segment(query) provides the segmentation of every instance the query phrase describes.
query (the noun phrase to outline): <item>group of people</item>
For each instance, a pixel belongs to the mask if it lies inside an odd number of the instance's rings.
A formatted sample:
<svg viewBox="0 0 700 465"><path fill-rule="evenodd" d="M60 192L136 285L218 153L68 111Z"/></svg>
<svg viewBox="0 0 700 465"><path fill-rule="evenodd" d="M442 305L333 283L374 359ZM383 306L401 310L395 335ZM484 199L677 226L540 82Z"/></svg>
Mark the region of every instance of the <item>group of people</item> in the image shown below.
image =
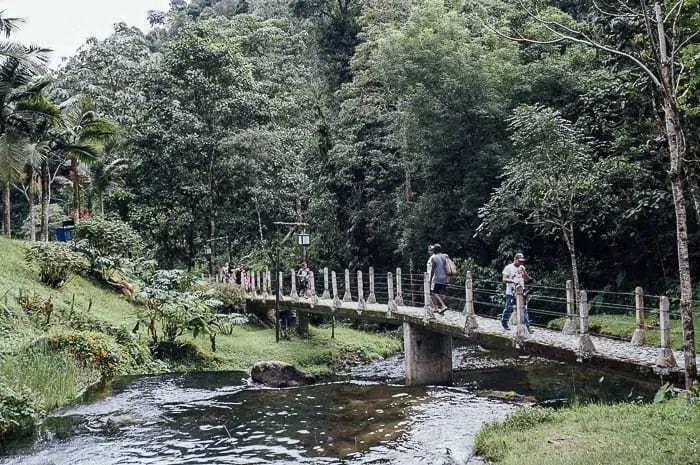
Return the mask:
<svg viewBox="0 0 700 465"><path fill-rule="evenodd" d="M219 279L221 282L241 285L245 283L245 265L241 263L234 267L233 265L226 261L219 271Z"/></svg>
<svg viewBox="0 0 700 465"><path fill-rule="evenodd" d="M510 331L509 322L515 303L517 288L522 287L525 298L524 320L527 330L531 332L527 310L527 295L526 282L530 279L524 263L526 259L522 253L515 253L512 262L506 265L502 272L502 281L505 285L504 306L501 316L501 326L504 331ZM448 308L445 302L447 285L449 280L447 263L449 259L448 255L442 252L441 244L436 243L428 246L429 257L426 268L430 278L430 289L431 305L437 314L443 314Z"/></svg>

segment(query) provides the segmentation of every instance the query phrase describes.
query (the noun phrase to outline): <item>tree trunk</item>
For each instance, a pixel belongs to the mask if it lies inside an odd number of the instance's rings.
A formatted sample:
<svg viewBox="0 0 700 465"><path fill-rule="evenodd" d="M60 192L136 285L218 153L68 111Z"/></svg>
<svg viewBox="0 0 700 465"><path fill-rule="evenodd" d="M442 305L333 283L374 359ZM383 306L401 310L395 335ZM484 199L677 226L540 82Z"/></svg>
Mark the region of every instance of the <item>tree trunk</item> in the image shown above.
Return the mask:
<svg viewBox="0 0 700 465"><path fill-rule="evenodd" d="M214 277L214 272L215 246L216 223L215 216L215 200L214 177L214 156L213 151L210 148L208 173L209 179L209 252L210 250L209 259L209 271L210 277Z"/></svg>
<svg viewBox="0 0 700 465"><path fill-rule="evenodd" d="M682 164L685 159L687 148L679 113L673 102L671 71L672 64L667 52L663 17L660 4L656 2L654 8L658 31L661 84L660 92L665 120L666 134L669 151L670 163L669 174L676 218L678 264L679 266L680 307L683 330L683 344L685 375L685 389L690 390L697 375L696 357L694 343L694 329L691 304L692 298L692 287L689 260L687 222L682 177Z"/></svg>
<svg viewBox="0 0 700 465"><path fill-rule="evenodd" d="M41 170L40 174L41 182L41 230L40 235L42 241L47 242L49 239L48 227L49 229L49 215L50 193L50 179L48 160L43 160L41 164Z"/></svg>
<svg viewBox="0 0 700 465"><path fill-rule="evenodd" d="M10 211L11 205L10 194L11 184L9 180L4 183L3 190L3 231L5 236L11 239L11 216Z"/></svg>
<svg viewBox="0 0 700 465"><path fill-rule="evenodd" d="M568 229L564 228L562 232L563 238L570 256L570 261L572 273L572 278L574 289L574 307L575 309L579 298L580 285L576 255L573 225L569 225Z"/></svg>
<svg viewBox="0 0 700 465"><path fill-rule="evenodd" d="M72 185L73 195L73 219L76 225L78 224L80 219L80 188L79 184L78 161L75 159L71 159L71 170L73 186Z"/></svg>
<svg viewBox="0 0 700 465"><path fill-rule="evenodd" d="M34 202L35 194L34 184L35 178L35 168L31 164L30 169L29 183L27 191L28 211L29 233L29 239L32 243L36 241L35 214Z"/></svg>

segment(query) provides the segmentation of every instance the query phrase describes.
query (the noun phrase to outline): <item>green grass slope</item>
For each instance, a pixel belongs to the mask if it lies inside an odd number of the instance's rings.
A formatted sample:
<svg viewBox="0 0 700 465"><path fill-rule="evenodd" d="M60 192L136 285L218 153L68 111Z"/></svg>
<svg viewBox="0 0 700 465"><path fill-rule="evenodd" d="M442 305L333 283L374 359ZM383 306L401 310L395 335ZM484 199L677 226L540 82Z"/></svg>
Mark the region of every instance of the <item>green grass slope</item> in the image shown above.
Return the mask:
<svg viewBox="0 0 700 465"><path fill-rule="evenodd" d="M23 241L9 240L0 236L0 298L5 299L11 299L21 291L37 294L45 298L51 297L55 307L59 310L68 310L73 305L77 308L86 312L92 301L91 316L117 326L135 323L135 307L120 295L107 287L103 287L85 278L74 275L65 286L59 289L51 289L38 281L36 268L28 264L25 259L25 252L27 248L27 243Z"/></svg>

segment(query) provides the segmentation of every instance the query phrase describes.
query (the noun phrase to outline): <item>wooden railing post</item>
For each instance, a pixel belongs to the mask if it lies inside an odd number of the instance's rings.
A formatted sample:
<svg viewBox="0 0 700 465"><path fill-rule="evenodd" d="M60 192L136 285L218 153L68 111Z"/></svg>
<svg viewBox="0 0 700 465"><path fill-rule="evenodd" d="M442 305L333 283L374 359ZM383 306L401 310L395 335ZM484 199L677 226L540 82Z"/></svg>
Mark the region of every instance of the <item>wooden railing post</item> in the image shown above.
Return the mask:
<svg viewBox="0 0 700 465"><path fill-rule="evenodd" d="M345 293L343 299L344 302L351 302L352 298L350 288L350 271L347 269L345 269Z"/></svg>
<svg viewBox="0 0 700 465"><path fill-rule="evenodd" d="M474 309L473 286L473 279L472 274L469 270L466 275L465 286L465 304L464 308L465 318L465 322L464 331L465 335L472 335L478 327L478 325Z"/></svg>
<svg viewBox="0 0 700 465"><path fill-rule="evenodd" d="M589 333L589 311L587 299L587 294L585 290L581 290L580 293L579 304L580 324L579 347L577 356L577 360L579 361L590 358L596 352L595 347Z"/></svg>
<svg viewBox="0 0 700 465"><path fill-rule="evenodd" d="M279 271L278 276L278 285L279 295L281 298L284 294L283 289L284 291L283 281L284 277L283 279L284 273L281 271Z"/></svg>
<svg viewBox="0 0 700 465"><path fill-rule="evenodd" d="M566 335L576 335L575 310L574 291L573 284L572 280L566 280L566 319L562 328L562 333Z"/></svg>
<svg viewBox="0 0 700 465"><path fill-rule="evenodd" d="M266 300L268 297L269 281L269 269L268 271L267 269L263 271L263 298Z"/></svg>
<svg viewBox="0 0 700 465"><path fill-rule="evenodd" d="M327 267L323 267L324 288L323 293L321 297L323 299L328 299L330 298L329 287L329 271Z"/></svg>
<svg viewBox="0 0 700 465"><path fill-rule="evenodd" d="M402 295L402 277L401 268L397 267L396 270L396 298L395 298L397 307L398 306L402 306L404 305Z"/></svg>
<svg viewBox="0 0 700 465"><path fill-rule="evenodd" d="M362 271L358 270L357 273L357 277L358 299L358 303L357 310L358 314L365 310L366 306L364 298L363 279L362 275Z"/></svg>
<svg viewBox="0 0 700 465"><path fill-rule="evenodd" d="M426 272L424 275L423 285L424 303L424 321L428 321L433 315L432 306L432 302L430 294L430 275Z"/></svg>
<svg viewBox="0 0 700 465"><path fill-rule="evenodd" d="M290 273L291 277L291 291L290 296L295 303L298 300L299 296L297 293L296 286L296 273L294 269L292 269Z"/></svg>
<svg viewBox="0 0 700 465"><path fill-rule="evenodd" d="M308 283L310 294L309 298L311 307L312 307L318 303L318 298L316 293L315 284L315 275L313 271L309 271L309 281Z"/></svg>
<svg viewBox="0 0 700 465"><path fill-rule="evenodd" d="M332 279L332 286L333 300L332 311L335 311L336 308L342 306L342 301L339 297L338 293L337 276L335 271L332 271L331 275Z"/></svg>
<svg viewBox="0 0 700 465"><path fill-rule="evenodd" d="M645 344L646 337L645 332L644 298L643 289L640 287L635 287L635 330L631 340L631 345L640 346Z"/></svg>
<svg viewBox="0 0 700 465"><path fill-rule="evenodd" d="M387 275L388 294L387 311L387 318L391 318L393 313L397 310L397 305L395 299L393 285L393 277L391 272L388 272Z"/></svg>
<svg viewBox="0 0 700 465"><path fill-rule="evenodd" d="M375 276L374 269L373 267L369 267L369 280L370 292L366 302L369 304L373 304L377 303L375 292Z"/></svg>
<svg viewBox="0 0 700 465"><path fill-rule="evenodd" d="M517 322L513 339L513 342L516 347L520 347L523 342L529 338L529 332L525 324L525 301L523 287L520 285L516 285L516 308Z"/></svg>
<svg viewBox="0 0 700 465"><path fill-rule="evenodd" d="M670 348L669 308L669 300L665 295L660 298L659 318L660 330L660 346L657 357L655 371L659 374L667 374L678 367L673 352Z"/></svg>

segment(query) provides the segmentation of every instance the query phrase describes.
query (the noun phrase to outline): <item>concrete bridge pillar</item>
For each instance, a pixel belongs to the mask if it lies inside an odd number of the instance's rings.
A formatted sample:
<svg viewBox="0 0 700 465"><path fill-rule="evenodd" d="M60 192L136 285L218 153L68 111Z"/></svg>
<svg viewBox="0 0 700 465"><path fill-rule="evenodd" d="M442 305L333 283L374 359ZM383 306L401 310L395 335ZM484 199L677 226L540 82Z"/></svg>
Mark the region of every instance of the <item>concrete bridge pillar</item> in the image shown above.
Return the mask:
<svg viewBox="0 0 700 465"><path fill-rule="evenodd" d="M297 331L300 336L304 337L308 337L310 333L309 331L310 313L297 310Z"/></svg>
<svg viewBox="0 0 700 465"><path fill-rule="evenodd" d="M404 322L403 327L405 357L404 361L406 377L405 383L409 386L422 385L447 385L452 383L452 337L432 332L425 328Z"/></svg>

